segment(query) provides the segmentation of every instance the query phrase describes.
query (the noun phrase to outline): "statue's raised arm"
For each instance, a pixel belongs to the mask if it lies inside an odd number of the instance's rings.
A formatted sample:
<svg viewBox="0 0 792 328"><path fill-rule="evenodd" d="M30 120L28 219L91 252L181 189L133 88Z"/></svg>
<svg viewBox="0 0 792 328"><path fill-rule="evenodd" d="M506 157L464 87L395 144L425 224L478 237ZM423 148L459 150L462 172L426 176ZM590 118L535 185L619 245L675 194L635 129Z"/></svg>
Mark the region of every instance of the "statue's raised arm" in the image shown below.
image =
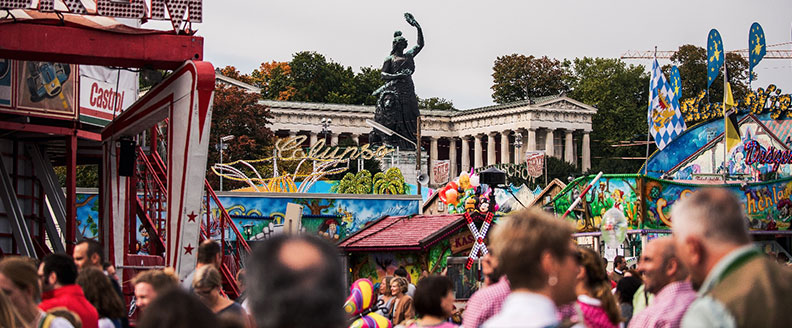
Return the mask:
<svg viewBox="0 0 792 328"><path fill-rule="evenodd" d="M406 20L410 25L414 26L417 30L417 45L410 49L407 53L412 55L414 57L420 52L424 45L424 35L423 37L422 29L420 25L411 13L405 13L404 16Z"/></svg>

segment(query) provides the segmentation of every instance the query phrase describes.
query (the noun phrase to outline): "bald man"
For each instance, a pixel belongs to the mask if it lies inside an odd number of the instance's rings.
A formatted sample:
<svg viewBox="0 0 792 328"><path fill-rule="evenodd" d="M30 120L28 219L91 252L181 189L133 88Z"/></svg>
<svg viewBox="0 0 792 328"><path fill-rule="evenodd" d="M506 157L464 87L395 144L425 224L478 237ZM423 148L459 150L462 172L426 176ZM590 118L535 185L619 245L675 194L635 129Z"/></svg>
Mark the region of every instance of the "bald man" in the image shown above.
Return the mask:
<svg viewBox="0 0 792 328"><path fill-rule="evenodd" d="M696 294L687 278L688 274L686 268L675 255L674 242L671 237L662 237L648 243L641 256L641 260L638 269L643 275L645 290L656 295L651 304L633 318L629 323L629 327L678 327L685 312L696 297Z"/></svg>
<svg viewBox="0 0 792 328"><path fill-rule="evenodd" d="M675 253L689 270L692 284L698 291L698 297L691 305L682 320L682 327L792 327L792 317L788 314L792 306L792 272L771 261L756 247L752 245L748 231L744 211L737 197L726 188L704 188L674 205L672 213Z"/></svg>
<svg viewBox="0 0 792 328"><path fill-rule="evenodd" d="M335 246L315 236L298 236L278 235L263 242L254 252L248 266L249 300L250 311L253 315L257 327L262 328L289 327L294 328L313 327L342 328L348 325L343 307L346 291L343 279L343 268L339 259L340 254Z"/></svg>

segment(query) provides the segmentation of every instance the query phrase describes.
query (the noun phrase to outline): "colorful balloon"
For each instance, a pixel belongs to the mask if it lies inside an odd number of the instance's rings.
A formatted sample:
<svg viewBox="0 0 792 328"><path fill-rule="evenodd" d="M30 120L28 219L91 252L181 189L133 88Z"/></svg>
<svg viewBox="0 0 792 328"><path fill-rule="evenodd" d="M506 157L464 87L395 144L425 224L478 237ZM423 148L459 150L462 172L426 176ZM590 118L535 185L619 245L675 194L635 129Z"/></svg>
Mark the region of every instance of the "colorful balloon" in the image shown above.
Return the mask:
<svg viewBox="0 0 792 328"><path fill-rule="evenodd" d="M350 286L350 295L347 299L344 305L344 310L351 315L358 315L376 303L376 293L374 292L373 283L368 279L358 279Z"/></svg>
<svg viewBox="0 0 792 328"><path fill-rule="evenodd" d="M458 197L459 195L456 189L448 189L445 193L446 203L449 204L456 205L458 202Z"/></svg>
<svg viewBox="0 0 792 328"><path fill-rule="evenodd" d="M479 186L480 184L480 179L478 175L472 175L471 177L470 175L469 181L470 187L475 188Z"/></svg>
<svg viewBox="0 0 792 328"><path fill-rule="evenodd" d="M467 172L462 172L459 177L458 179L459 181L458 185L464 190L469 188L470 186L470 177Z"/></svg>

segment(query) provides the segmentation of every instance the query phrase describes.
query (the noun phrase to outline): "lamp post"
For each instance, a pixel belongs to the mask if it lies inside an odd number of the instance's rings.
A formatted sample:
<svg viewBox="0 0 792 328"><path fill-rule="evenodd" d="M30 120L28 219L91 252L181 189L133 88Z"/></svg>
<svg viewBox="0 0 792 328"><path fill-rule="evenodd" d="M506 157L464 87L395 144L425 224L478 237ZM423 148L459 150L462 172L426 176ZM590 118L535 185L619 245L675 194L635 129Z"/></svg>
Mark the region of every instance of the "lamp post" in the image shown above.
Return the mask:
<svg viewBox="0 0 792 328"><path fill-rule="evenodd" d="M219 148L220 158L220 164L223 164L223 152L227 147L226 141L227 142L232 140L236 137L233 135L227 135L220 138ZM223 191L223 175L220 175L220 191Z"/></svg>
<svg viewBox="0 0 792 328"><path fill-rule="evenodd" d="M325 141L329 147L329 142L327 139L327 135L328 137L330 131L329 127L332 123L332 119L328 118L322 118L320 122L322 126L322 133L324 136Z"/></svg>
<svg viewBox="0 0 792 328"><path fill-rule="evenodd" d="M514 145L516 149L515 153L515 164L522 164L517 162L518 159L522 160L521 155L522 157L522 152L521 154L520 150L523 144L523 135L519 132L518 131L515 135L515 140Z"/></svg>

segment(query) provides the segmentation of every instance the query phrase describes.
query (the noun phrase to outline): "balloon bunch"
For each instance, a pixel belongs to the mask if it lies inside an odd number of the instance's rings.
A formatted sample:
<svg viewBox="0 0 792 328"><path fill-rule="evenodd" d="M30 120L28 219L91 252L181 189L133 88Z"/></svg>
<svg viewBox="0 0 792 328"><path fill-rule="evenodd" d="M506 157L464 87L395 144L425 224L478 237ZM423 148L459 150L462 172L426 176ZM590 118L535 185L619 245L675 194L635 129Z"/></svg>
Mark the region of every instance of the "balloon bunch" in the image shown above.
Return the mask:
<svg viewBox="0 0 792 328"><path fill-rule="evenodd" d="M392 323L384 317L374 312L378 309L376 290L370 279L358 279L350 286L350 295L347 299L344 305L344 310L349 314L355 317L349 328L392 328Z"/></svg>
<svg viewBox="0 0 792 328"><path fill-rule="evenodd" d="M462 172L457 179L448 183L447 185L437 191L440 199L444 204L448 206L448 213L453 214L477 211L484 213L497 211L498 206L494 201L494 195L492 195L492 189L485 185L480 184L479 176L472 172Z"/></svg>

